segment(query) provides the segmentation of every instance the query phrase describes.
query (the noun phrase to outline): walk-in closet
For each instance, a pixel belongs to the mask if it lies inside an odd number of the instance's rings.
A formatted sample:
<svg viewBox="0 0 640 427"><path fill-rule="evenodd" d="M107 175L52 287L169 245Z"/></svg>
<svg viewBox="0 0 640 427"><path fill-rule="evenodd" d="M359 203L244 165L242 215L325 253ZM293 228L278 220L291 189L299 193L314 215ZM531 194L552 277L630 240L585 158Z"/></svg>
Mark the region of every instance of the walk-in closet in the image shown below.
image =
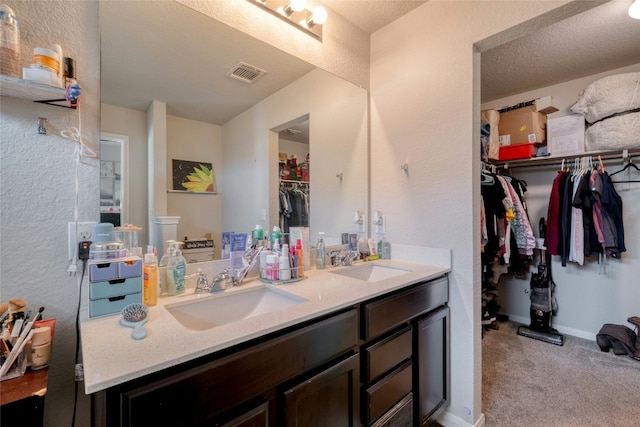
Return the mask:
<svg viewBox="0 0 640 427"><path fill-rule="evenodd" d="M532 152L518 158L505 160L482 158L480 185L482 218L492 220L482 227L482 317L476 320L482 324L483 378L483 409L489 425L515 425L490 422L514 422L508 417L516 413L508 405L520 408L522 397L533 399L537 393L562 396L570 401L576 393L581 393L583 415L570 413L559 404L537 419L538 425L584 425L600 419L593 411L599 401L625 400L626 383L619 389L593 385L580 385L572 379L579 375L598 378L605 372L621 369L623 381L640 381L640 362L625 355L601 352L595 340L604 324L624 325L638 333L637 329L627 318L640 315L640 287L637 280L640 263L640 135L640 112L634 107L624 114L631 127L616 126L611 133L598 135L599 146L579 145L576 150L547 154L530 139ZM598 81L622 75L640 76L640 45L626 58L610 57L608 62L586 75L580 72L603 59L597 43L607 38L607 32L601 32L605 21L614 16L626 27L613 33L624 33L627 46L633 42L625 36L639 37L640 21L629 19L621 2L610 2L549 27L544 33L516 40L482 54L483 73L501 66L506 73L501 78L510 89L503 90L488 78L483 78L481 110L504 110L510 106L521 107L529 102L550 97L554 112L545 114L547 121L576 114L576 105ZM588 236L589 225L580 221L577 236L571 233L575 210L589 222L593 217L591 210L578 205L579 191L558 200L557 187L560 180L573 192L581 178L586 178L586 191L602 194L602 186L588 179L593 174L603 179L622 208L613 226L617 242L600 245L597 236ZM550 272L553 284L548 303L552 311L551 326L564 340L547 341L518 335L518 325L532 326L535 308L531 294L535 275ZM562 56L551 56L564 70L553 75L551 66L545 69L540 56L548 56L567 40L575 40L574 51ZM551 364L562 367L570 376L539 377ZM624 417L606 418L603 425L634 425ZM496 229L496 217L501 221L509 210L513 220L507 228ZM526 404L521 411L520 425L527 425L526 412L536 410L536 404ZM522 63L510 62L509 50L531 53L521 56ZM639 84L625 93L640 103ZM558 216L558 201L564 204L564 224ZM568 423L544 424L552 419L560 420L563 413ZM585 130L597 123L585 116ZM478 129L488 142L487 128ZM514 90L516 80L522 83L520 91ZM583 47L578 46L579 37L588 44ZM573 34L580 29L585 31L581 36ZM534 68L533 77L524 74ZM526 51L534 46L541 52ZM554 233L561 242L552 242ZM559 222L566 234L556 228Z"/></svg>

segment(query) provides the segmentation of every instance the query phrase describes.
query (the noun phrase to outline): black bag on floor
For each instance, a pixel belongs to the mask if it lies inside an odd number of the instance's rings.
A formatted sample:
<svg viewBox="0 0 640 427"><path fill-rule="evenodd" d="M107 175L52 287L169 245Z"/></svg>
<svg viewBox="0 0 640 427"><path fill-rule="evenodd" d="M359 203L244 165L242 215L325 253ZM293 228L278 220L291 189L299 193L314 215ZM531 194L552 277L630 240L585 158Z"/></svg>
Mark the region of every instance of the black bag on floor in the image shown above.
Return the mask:
<svg viewBox="0 0 640 427"><path fill-rule="evenodd" d="M596 336L596 341L602 352L608 352L612 348L615 355L628 355L635 359L640 360L640 346L637 345L637 336L635 332L629 328L623 325L604 324Z"/></svg>

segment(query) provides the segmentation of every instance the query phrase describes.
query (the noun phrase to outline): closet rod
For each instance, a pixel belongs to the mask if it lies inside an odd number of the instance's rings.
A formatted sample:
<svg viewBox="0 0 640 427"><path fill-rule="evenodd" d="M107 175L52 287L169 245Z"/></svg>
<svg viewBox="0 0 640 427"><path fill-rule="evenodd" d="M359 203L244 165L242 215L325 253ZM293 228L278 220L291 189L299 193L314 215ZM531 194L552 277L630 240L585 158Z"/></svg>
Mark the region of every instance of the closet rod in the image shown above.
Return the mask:
<svg viewBox="0 0 640 427"><path fill-rule="evenodd" d="M640 156L640 151L630 152L626 158L623 155L623 151L609 152L598 152L588 152L563 156L545 157L537 157L526 159L493 162L492 164L504 169L514 168L550 166L553 165L560 165L564 159L564 161L571 160L582 157L591 156L595 158L599 156L603 160L620 159L624 160Z"/></svg>

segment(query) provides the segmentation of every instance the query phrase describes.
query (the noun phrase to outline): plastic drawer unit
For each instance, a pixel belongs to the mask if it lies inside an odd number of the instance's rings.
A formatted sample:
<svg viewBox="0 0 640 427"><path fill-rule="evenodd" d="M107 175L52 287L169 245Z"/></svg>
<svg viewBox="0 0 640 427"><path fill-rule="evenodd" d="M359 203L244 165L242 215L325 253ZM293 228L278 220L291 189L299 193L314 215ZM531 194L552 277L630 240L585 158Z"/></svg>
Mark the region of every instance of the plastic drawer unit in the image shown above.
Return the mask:
<svg viewBox="0 0 640 427"><path fill-rule="evenodd" d="M89 318L119 313L128 304L142 302L142 260L137 257L129 257L129 258L107 262L93 261L89 266Z"/></svg>

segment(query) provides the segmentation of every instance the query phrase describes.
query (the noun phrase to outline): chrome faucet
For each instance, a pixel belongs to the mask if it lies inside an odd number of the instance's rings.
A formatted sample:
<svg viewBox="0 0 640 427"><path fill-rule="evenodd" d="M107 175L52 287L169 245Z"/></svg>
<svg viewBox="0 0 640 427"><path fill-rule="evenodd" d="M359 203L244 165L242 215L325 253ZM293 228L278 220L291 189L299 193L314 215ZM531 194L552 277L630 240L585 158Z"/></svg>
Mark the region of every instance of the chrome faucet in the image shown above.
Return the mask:
<svg viewBox="0 0 640 427"><path fill-rule="evenodd" d="M231 274L227 268L223 272L218 274L211 285L208 288L209 293L223 291L226 289L240 284L240 280L237 279L235 275Z"/></svg>
<svg viewBox="0 0 640 427"><path fill-rule="evenodd" d="M199 293L203 291L210 291L210 287L206 274L199 269L198 274L198 276L195 289L195 293Z"/></svg>
<svg viewBox="0 0 640 427"><path fill-rule="evenodd" d="M331 262L333 266L350 266L355 261L359 258L359 252L354 250L348 251L342 250L340 251L334 251L330 253Z"/></svg>

